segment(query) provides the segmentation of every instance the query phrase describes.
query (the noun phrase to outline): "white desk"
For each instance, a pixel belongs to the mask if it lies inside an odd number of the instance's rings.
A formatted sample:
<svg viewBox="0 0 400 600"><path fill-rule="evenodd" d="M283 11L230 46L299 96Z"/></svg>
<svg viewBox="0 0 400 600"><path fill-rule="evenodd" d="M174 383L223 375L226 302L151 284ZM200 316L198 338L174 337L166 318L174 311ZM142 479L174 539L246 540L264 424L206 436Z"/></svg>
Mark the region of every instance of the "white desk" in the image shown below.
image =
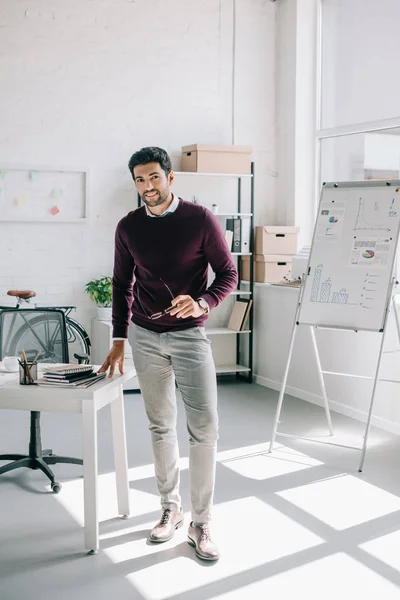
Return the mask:
<svg viewBox="0 0 400 600"><path fill-rule="evenodd" d="M96 318L93 318L91 322L91 340L92 344L91 349L91 360L97 364L102 364L109 351L112 346L112 325L111 321L103 321ZM127 370L134 367L131 347L128 341L124 344L124 365ZM140 387L136 375L124 384L124 390L140 391Z"/></svg>
<svg viewBox="0 0 400 600"><path fill-rule="evenodd" d="M93 554L97 552L99 547L98 502L98 463L97 440L97 412L106 405L111 404L112 433L119 514L125 517L130 515L128 471L123 396L123 383L136 375L135 371L126 369L124 375L114 375L111 379L107 377L99 382L85 389L48 388L43 386L20 386L17 374L9 381L0 386L0 409L48 412L77 412L82 414L83 436L84 517L85 547ZM42 368L46 365L38 365Z"/></svg>

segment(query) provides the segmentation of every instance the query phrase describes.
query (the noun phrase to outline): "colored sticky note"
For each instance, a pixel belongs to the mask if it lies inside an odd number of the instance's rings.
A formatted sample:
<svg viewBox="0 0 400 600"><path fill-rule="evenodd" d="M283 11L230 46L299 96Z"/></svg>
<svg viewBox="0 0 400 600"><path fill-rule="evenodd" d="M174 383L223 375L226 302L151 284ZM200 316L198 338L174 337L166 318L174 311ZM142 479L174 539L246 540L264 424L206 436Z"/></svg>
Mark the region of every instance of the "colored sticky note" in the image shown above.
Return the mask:
<svg viewBox="0 0 400 600"><path fill-rule="evenodd" d="M27 201L25 196L19 196L14 199L14 203L18 206L22 206L26 204Z"/></svg>
<svg viewBox="0 0 400 600"><path fill-rule="evenodd" d="M4 179L6 174L6 171L2 170L0 170L0 179Z"/></svg>
<svg viewBox="0 0 400 600"><path fill-rule="evenodd" d="M63 190L60 188L54 188L51 192L51 198L55 199L60 198L63 196Z"/></svg>
<svg viewBox="0 0 400 600"><path fill-rule="evenodd" d="M50 208L50 212L53 216L57 215L60 211L58 207L55 204L54 206Z"/></svg>
<svg viewBox="0 0 400 600"><path fill-rule="evenodd" d="M32 181L39 179L40 175L39 172L35 171L30 171L29 174L29 179Z"/></svg>

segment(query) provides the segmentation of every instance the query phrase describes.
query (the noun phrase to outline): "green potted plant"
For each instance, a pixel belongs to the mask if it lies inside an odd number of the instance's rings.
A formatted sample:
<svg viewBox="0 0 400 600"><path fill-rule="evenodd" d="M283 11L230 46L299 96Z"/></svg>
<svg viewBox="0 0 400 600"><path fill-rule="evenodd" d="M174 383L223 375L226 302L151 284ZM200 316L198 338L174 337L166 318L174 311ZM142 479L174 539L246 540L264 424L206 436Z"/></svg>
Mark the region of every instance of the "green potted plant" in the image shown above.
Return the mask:
<svg viewBox="0 0 400 600"><path fill-rule="evenodd" d="M97 279L94 279L86 284L85 290L89 295L92 301L95 303L97 311L97 318L100 320L111 320L112 292L112 278L109 276L105 276Z"/></svg>

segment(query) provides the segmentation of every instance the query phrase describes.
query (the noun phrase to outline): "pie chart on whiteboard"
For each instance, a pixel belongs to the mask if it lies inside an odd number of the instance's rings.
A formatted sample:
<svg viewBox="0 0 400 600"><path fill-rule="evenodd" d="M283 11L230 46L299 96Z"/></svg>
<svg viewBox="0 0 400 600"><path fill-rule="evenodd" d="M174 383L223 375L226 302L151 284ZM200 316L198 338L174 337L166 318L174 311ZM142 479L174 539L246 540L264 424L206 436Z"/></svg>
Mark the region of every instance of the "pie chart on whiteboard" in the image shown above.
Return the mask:
<svg viewBox="0 0 400 600"><path fill-rule="evenodd" d="M367 259L373 258L375 256L375 252L372 250L367 250L363 252L363 257Z"/></svg>

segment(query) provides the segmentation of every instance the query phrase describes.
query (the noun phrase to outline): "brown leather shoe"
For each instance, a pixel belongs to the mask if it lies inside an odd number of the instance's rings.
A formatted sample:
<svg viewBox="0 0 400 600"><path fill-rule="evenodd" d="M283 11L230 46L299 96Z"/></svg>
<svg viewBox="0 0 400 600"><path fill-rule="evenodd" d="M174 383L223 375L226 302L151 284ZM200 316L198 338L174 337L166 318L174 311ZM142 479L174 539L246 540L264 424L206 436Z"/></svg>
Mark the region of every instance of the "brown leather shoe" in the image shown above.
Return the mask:
<svg viewBox="0 0 400 600"><path fill-rule="evenodd" d="M150 541L159 543L168 541L174 536L175 530L182 526L184 518L182 510L178 511L172 511L169 509L163 509L162 515L160 521L156 525L151 531L149 537Z"/></svg>
<svg viewBox="0 0 400 600"><path fill-rule="evenodd" d="M220 558L220 554L215 545L211 539L207 523L205 524L194 526L192 521L189 527L188 534L188 543L195 548L195 552L198 557L204 560L215 561Z"/></svg>

